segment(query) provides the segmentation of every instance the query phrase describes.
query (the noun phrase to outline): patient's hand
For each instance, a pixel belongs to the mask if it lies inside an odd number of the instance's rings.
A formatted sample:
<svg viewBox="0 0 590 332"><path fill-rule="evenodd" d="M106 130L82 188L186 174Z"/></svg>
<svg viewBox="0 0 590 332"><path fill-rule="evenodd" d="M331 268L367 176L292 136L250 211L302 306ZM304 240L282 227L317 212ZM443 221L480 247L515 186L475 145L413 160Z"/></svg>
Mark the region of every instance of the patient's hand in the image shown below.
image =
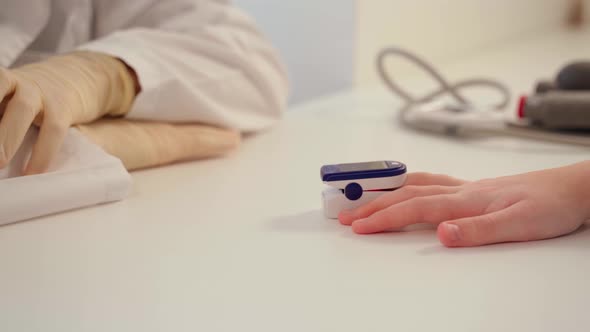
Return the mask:
<svg viewBox="0 0 590 332"><path fill-rule="evenodd" d="M450 247L474 246L504 242L539 240L567 234L575 230L590 218L590 161L569 166L512 176L468 182L443 176L421 173L410 174L406 186L383 196L376 200L355 210L342 212L339 218L342 224L351 225L355 233L366 234L401 229L406 226L417 223L429 223L438 225L438 237L443 244Z"/></svg>
<svg viewBox="0 0 590 332"><path fill-rule="evenodd" d="M134 170L170 164L175 162L215 157L223 155L236 148L240 142L240 134L237 132L199 124L174 124L136 121L123 119L105 119L88 124L76 126L85 136L111 154L120 159L128 170Z"/></svg>

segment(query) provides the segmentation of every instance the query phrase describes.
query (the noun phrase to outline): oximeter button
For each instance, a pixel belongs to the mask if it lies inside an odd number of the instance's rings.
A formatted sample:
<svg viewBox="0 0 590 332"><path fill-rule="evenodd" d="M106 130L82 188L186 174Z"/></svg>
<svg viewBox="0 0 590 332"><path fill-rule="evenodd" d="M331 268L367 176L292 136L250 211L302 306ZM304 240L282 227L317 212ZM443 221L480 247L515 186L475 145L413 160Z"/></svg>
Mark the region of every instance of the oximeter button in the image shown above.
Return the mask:
<svg viewBox="0 0 590 332"><path fill-rule="evenodd" d="M346 197L350 200L355 201L361 198L363 194L363 188L357 183L349 183L345 188L344 193Z"/></svg>

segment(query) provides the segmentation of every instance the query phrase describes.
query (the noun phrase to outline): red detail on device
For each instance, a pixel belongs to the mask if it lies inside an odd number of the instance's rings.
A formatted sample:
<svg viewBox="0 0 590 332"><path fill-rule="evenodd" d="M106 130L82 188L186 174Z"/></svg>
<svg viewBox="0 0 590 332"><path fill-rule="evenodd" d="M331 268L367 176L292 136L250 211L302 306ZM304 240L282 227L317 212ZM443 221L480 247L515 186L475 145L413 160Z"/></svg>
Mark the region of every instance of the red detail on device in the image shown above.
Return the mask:
<svg viewBox="0 0 590 332"><path fill-rule="evenodd" d="M520 98L518 106L518 117L522 119L523 118L525 118L525 111L524 111L526 104L527 100L527 96L522 95Z"/></svg>

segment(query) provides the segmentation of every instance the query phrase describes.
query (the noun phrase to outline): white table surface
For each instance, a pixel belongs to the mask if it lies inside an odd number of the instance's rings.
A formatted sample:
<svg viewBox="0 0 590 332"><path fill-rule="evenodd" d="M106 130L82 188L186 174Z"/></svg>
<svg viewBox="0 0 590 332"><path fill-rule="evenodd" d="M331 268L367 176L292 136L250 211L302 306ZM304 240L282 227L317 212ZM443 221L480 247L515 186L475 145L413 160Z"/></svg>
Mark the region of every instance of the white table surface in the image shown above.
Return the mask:
<svg viewBox="0 0 590 332"><path fill-rule="evenodd" d="M0 331L299 331L589 331L590 325L590 228L585 227L570 236L540 242L498 245L466 249L448 249L440 245L432 229L425 228L409 232L360 236L335 221L324 219L321 212L319 167L325 163L387 159L403 160L412 171L440 172L470 179L503 175L568 164L590 158L590 149L509 139L467 141L422 135L401 127L395 120L396 100L383 92L345 93L301 106L291 111L276 129L247 140L241 149L228 158L191 163L134 173L135 191L127 201L52 216L0 228ZM442 69L454 78L484 74L507 81L517 92L530 90L536 77L553 75L566 59L590 55L589 33L557 33L475 53Z"/></svg>

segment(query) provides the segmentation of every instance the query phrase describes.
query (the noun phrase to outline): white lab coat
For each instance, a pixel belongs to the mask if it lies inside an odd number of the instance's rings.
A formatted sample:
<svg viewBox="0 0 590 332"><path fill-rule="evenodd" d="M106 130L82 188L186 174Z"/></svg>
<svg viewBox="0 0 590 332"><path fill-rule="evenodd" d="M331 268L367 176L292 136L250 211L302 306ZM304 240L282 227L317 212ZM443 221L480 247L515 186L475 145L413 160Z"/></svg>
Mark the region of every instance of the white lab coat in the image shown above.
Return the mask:
<svg viewBox="0 0 590 332"><path fill-rule="evenodd" d="M122 59L137 72L142 89L136 99L128 118L174 122L198 122L233 128L248 132L259 130L269 126L279 118L286 105L288 85L284 68L274 50L249 17L225 0L0 0L0 65L7 67L38 60L49 55L79 49L103 52Z"/></svg>

